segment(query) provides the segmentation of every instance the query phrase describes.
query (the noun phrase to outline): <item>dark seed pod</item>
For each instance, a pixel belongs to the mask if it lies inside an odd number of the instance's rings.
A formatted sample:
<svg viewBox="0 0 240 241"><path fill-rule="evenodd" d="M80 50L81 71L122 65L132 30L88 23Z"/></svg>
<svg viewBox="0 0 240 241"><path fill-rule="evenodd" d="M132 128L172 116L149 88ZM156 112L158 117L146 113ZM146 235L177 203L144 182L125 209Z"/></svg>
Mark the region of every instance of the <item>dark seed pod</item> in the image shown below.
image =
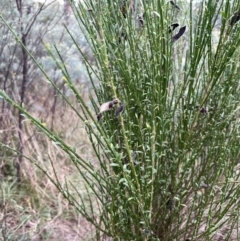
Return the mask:
<svg viewBox="0 0 240 241"><path fill-rule="evenodd" d="M100 113L97 115L97 119L99 122L102 117L102 113Z"/></svg>
<svg viewBox="0 0 240 241"><path fill-rule="evenodd" d="M169 183L168 190L171 194L169 197L168 201L166 202L166 206L169 211L172 211L174 205L173 194L174 196L172 185L170 184Z"/></svg>
<svg viewBox="0 0 240 241"><path fill-rule="evenodd" d="M200 109L200 111L201 113L206 114L207 114L207 109L203 107Z"/></svg>
<svg viewBox="0 0 240 241"><path fill-rule="evenodd" d="M172 41L174 42L178 40L184 33L186 29L186 26L182 27L181 27L178 33L172 37Z"/></svg>
<svg viewBox="0 0 240 241"><path fill-rule="evenodd" d="M179 24L178 23L174 23L169 26L169 31L168 32L170 33L176 29L178 26L179 28Z"/></svg>
<svg viewBox="0 0 240 241"><path fill-rule="evenodd" d="M144 21L143 16L138 15L139 26L142 28L144 27Z"/></svg>
<svg viewBox="0 0 240 241"><path fill-rule="evenodd" d="M230 24L231 26L238 22L240 19L240 11L235 12L234 14L230 19Z"/></svg>
<svg viewBox="0 0 240 241"><path fill-rule="evenodd" d="M124 18L128 17L127 16L127 9L126 0L124 0L121 6L121 11Z"/></svg>
<svg viewBox="0 0 240 241"><path fill-rule="evenodd" d="M176 5L174 1L170 1L170 4L179 10L180 10L180 7L177 5Z"/></svg>
<svg viewBox="0 0 240 241"><path fill-rule="evenodd" d="M119 45L122 41L123 40L127 40L127 36L126 33L122 32L121 33L121 37L120 35L118 39Z"/></svg>
<svg viewBox="0 0 240 241"><path fill-rule="evenodd" d="M115 113L115 117L118 117L120 113L122 113L124 109L124 103L121 103L119 107L116 109Z"/></svg>
<svg viewBox="0 0 240 241"><path fill-rule="evenodd" d="M169 211L172 211L174 203L173 199L171 198L166 202L166 206Z"/></svg>

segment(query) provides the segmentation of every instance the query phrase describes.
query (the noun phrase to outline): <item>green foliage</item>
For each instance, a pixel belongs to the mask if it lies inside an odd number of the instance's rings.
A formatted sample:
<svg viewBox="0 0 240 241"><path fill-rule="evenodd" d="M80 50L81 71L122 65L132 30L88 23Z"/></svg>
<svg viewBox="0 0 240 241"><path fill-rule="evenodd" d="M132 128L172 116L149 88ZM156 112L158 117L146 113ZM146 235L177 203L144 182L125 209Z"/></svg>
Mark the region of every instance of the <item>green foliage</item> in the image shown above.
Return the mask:
<svg viewBox="0 0 240 241"><path fill-rule="evenodd" d="M181 4L179 9L163 0L142 2L136 0L134 9L126 5L126 13L122 14L122 1L86 1L77 4L70 0L72 7L80 28L85 35L94 56L95 65L88 59L69 29L65 28L83 57L92 85L94 93L91 98L91 107L86 103L75 87L61 52L56 46L54 50L47 48L61 71L65 81L78 100L81 111L76 110L49 76L46 71L42 70L48 80L57 90L85 124L87 131L98 161L98 166L94 165L91 160L84 159L72 148L23 108L1 91L0 95L11 104L22 111L23 115L30 120L59 147L67 153L85 181L87 194L83 196L76 185L66 181L65 186L61 186L56 173L54 180L36 161L35 165L42 169L68 201L94 225L98 231L96 235L98 240L102 240L101 235L111 237L115 240L219 240L237 240L239 209L237 201L239 197L239 122L238 118L239 100L239 86L238 81L239 63L238 59L240 38L239 24L231 25L229 19L238 8L238 1L204 1L197 4ZM187 26L186 34L176 41L172 41L175 33L169 33L169 26L179 18L180 27ZM124 110L116 116L116 110L124 102ZM107 103L108 107L103 109L103 103ZM100 81L96 85L95 78ZM109 101L114 105L109 107Z"/></svg>

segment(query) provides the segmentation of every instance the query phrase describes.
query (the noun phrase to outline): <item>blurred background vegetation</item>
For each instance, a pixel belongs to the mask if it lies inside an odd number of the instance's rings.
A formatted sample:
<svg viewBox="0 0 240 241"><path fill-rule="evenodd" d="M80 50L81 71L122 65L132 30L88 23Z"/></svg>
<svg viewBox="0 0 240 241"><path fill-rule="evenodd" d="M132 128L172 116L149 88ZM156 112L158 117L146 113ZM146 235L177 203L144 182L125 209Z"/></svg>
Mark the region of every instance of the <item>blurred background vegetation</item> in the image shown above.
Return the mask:
<svg viewBox="0 0 240 241"><path fill-rule="evenodd" d="M44 174L28 162L23 160L21 155L14 154L0 146L1 204L0 231L0 240L82 240L87 237L90 227L84 219L69 206L68 202L64 200L52 183L48 180ZM0 2L1 13L29 50L35 57L62 91L71 98L71 94L66 87L60 71L47 51L44 45L51 45L56 44L63 53L69 68L69 72L78 89L88 102L87 93L89 89L89 79L81 57L64 29L64 24L69 28L81 47L83 52L92 60L92 55L73 15L68 1L58 2L60 1L4 0ZM83 155L92 156L91 149L81 121L76 117L51 85L49 85L44 76L12 35L10 30L0 21L0 88L19 103L24 103L24 107L52 130L65 138L68 143L75 146ZM0 105L0 136L1 142L16 148L19 152L37 159L41 163L51 172L49 159L57 163L59 176L63 183L66 176L75 182L82 181L66 155L56 147L21 115L19 111L1 98ZM75 100L72 98L73 106Z"/></svg>
<svg viewBox="0 0 240 241"><path fill-rule="evenodd" d="M12 0L1 2L2 21L0 26L1 36L0 74L1 82L0 152L1 162L1 212L0 223L2 240L159 240L164 241L183 240L239 240L239 147L239 55L240 33L238 23L240 17L238 1L165 1L161 0L141 1L72 1L46 1L40 2ZM178 24L178 30L172 30L174 22Z"/></svg>

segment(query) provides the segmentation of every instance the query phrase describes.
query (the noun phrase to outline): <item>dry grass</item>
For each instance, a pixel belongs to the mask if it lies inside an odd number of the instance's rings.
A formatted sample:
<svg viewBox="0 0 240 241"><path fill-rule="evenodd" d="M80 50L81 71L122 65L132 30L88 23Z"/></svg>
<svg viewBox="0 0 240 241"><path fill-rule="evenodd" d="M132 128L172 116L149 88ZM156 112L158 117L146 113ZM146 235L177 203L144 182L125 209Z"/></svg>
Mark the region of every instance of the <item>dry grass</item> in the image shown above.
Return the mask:
<svg viewBox="0 0 240 241"><path fill-rule="evenodd" d="M40 240L65 240L63 241L72 240L89 240L94 232L90 224L72 207L68 203L59 193L55 186L51 182L37 167L27 160L23 160L21 164L22 178L22 183L16 183L16 172L14 164L17 156L5 150L1 150L1 184L0 205L1 209L0 220L0 240ZM66 179L78 185L80 193L84 193L83 180L67 155L42 134L26 119L24 123L25 130L23 134L24 150L24 154L30 157L47 170L49 175L54 178L54 173L52 167L53 164L59 180L63 186ZM63 105L61 101L56 104L53 116L50 99L48 105L44 105L44 101L40 102L43 106L40 112L37 111L33 114L49 126L53 123L53 129L56 134L60 136L70 145L75 147L77 151L81 156L94 162L94 155L87 137L83 124L70 108ZM2 121L1 140L12 146L17 146L17 119L14 112L5 110L5 116Z"/></svg>

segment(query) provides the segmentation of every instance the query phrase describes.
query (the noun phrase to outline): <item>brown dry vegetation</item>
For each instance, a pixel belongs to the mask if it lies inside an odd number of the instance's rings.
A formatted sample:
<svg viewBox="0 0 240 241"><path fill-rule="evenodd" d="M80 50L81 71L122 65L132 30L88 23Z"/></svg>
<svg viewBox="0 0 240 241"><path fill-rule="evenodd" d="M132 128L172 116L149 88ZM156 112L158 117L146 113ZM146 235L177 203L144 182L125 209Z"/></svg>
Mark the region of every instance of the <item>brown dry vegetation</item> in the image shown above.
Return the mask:
<svg viewBox="0 0 240 241"><path fill-rule="evenodd" d="M0 197L1 203L0 226L0 240L65 240L89 240L94 233L93 229L81 215L73 208L68 203L59 193L57 189L41 170L25 158L21 164L22 180L20 184L16 180L16 169L14 164L17 160L17 155L5 150L1 150L0 164L1 170L1 192ZM32 94L27 96L31 107L31 113L49 126L70 145L75 147L78 152L85 158L94 163L94 156L89 143L83 124L68 106L65 105L61 99L57 97L57 101L54 107L55 111L53 113L54 98L51 88L45 82L45 86L41 88L46 97L41 97L37 95L37 88L32 90ZM80 193L84 194L83 180L66 154L57 147L27 120L24 120L24 154L43 167L54 180L53 164L58 177L59 182L64 185L66 179L76 185ZM13 109L4 109L4 114L1 124L2 126L0 135L4 143L8 144L12 147L16 146L17 134L17 120ZM72 103L76 106L73 98ZM38 108L35 107L37 102Z"/></svg>

